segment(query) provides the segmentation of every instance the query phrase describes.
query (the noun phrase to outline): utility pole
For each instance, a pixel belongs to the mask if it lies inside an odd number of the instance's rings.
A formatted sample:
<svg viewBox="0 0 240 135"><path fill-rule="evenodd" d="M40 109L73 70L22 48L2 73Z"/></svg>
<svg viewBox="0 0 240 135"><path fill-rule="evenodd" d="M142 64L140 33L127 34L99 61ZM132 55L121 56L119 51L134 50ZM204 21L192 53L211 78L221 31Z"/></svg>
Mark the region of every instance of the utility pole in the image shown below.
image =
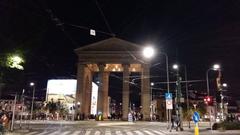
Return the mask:
<svg viewBox="0 0 240 135"><path fill-rule="evenodd" d="M21 109L20 122L20 130L22 127L22 121L23 113L24 107L23 109L24 103L24 94L25 90L23 89L21 97Z"/></svg>

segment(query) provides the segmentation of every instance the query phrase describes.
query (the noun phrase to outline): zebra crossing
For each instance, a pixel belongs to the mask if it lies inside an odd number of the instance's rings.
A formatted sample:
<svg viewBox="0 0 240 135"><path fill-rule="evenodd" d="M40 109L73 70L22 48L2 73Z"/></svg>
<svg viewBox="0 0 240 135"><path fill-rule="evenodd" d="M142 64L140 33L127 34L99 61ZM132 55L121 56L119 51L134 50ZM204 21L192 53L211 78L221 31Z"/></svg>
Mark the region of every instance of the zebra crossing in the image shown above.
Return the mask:
<svg viewBox="0 0 240 135"><path fill-rule="evenodd" d="M163 131L159 130L150 129L126 130L117 130L111 129L113 130L107 129L100 129L102 130L94 129L95 130L89 129L86 129L82 130L78 130L68 131L70 130L65 131L57 130L39 131L33 131L26 133L23 134L26 135L166 135L167 133Z"/></svg>

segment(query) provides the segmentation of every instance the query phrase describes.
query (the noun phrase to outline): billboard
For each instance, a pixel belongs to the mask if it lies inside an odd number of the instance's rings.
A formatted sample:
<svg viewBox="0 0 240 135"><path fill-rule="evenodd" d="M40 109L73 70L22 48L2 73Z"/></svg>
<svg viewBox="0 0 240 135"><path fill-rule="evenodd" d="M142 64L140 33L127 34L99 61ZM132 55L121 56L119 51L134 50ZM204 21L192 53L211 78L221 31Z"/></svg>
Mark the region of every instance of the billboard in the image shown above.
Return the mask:
<svg viewBox="0 0 240 135"><path fill-rule="evenodd" d="M48 80L47 87L46 100L47 102L52 100L55 102L60 101L60 102L65 104L68 108L70 108L74 106L76 95L75 97L77 85L77 80L75 79L50 79L52 80ZM98 85L96 85L93 81L92 83L92 87L91 104L91 114L93 114L95 115L97 111L97 105L98 89Z"/></svg>
<svg viewBox="0 0 240 135"><path fill-rule="evenodd" d="M77 84L77 80L73 79L51 79L53 80L48 80L47 87L47 96L46 100L49 101L54 100L52 101L56 101L55 102L60 100L62 102L69 103L73 103L75 99L76 89Z"/></svg>
<svg viewBox="0 0 240 135"><path fill-rule="evenodd" d="M92 88L91 103L91 114L96 115L97 111L97 106L98 92L98 86L94 83L92 83Z"/></svg>

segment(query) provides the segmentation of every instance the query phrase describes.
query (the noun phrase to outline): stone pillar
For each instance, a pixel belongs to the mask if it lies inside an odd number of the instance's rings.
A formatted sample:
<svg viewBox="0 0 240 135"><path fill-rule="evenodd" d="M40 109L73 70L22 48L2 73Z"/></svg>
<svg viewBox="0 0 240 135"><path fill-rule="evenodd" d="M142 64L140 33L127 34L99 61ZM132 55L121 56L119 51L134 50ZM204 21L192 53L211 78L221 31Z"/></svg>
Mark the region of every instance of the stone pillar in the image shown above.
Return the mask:
<svg viewBox="0 0 240 135"><path fill-rule="evenodd" d="M108 109L109 105L108 98L109 82L109 72L104 72L103 75L103 86L102 84L103 89L102 87L103 93L103 118L106 119L108 118Z"/></svg>
<svg viewBox="0 0 240 135"><path fill-rule="evenodd" d="M127 120L128 119L129 107L129 76L130 74L129 69L129 65L127 64L123 64L123 90L122 94L123 92L122 99L122 110L123 114L122 118L123 120Z"/></svg>
<svg viewBox="0 0 240 135"><path fill-rule="evenodd" d="M143 120L150 120L150 77L149 79L150 75L149 65L145 64L142 64L142 70L141 79L142 77L141 82L142 80L141 85L141 102L142 108Z"/></svg>
<svg viewBox="0 0 240 135"><path fill-rule="evenodd" d="M79 63L78 62L77 77L77 89L76 94L75 107L76 105L75 109L76 107L75 111L75 115L81 113L83 113L84 105L85 105L84 102L83 98L84 100L85 90L84 92L85 84L85 64Z"/></svg>
<svg viewBox="0 0 240 135"><path fill-rule="evenodd" d="M85 118L88 118L89 114L90 116L91 101L92 85L92 73L90 69L86 68L85 67L86 76L85 83L86 84L85 87L84 91L85 89L85 94L84 98L85 104L84 112Z"/></svg>
<svg viewBox="0 0 240 135"><path fill-rule="evenodd" d="M104 114L103 113L103 107L104 109L103 103L104 105L103 100L104 102L103 97L104 93L103 95L104 91L103 88L104 88L103 84L104 76L104 69L105 65L104 64L100 64L98 65L99 69L99 72L98 77L99 75L98 79L99 77L99 85L98 94L97 109L97 114L100 113Z"/></svg>

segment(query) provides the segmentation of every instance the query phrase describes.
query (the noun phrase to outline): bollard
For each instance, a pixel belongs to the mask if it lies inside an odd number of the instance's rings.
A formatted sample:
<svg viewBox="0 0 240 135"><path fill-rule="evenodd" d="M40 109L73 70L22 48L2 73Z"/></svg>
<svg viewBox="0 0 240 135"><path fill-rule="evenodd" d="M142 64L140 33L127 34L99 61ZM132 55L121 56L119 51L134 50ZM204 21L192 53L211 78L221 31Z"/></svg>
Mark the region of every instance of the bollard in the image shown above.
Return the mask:
<svg viewBox="0 0 240 135"><path fill-rule="evenodd" d="M195 130L194 135L199 135L199 131L198 124L197 122L195 125L194 132Z"/></svg>

